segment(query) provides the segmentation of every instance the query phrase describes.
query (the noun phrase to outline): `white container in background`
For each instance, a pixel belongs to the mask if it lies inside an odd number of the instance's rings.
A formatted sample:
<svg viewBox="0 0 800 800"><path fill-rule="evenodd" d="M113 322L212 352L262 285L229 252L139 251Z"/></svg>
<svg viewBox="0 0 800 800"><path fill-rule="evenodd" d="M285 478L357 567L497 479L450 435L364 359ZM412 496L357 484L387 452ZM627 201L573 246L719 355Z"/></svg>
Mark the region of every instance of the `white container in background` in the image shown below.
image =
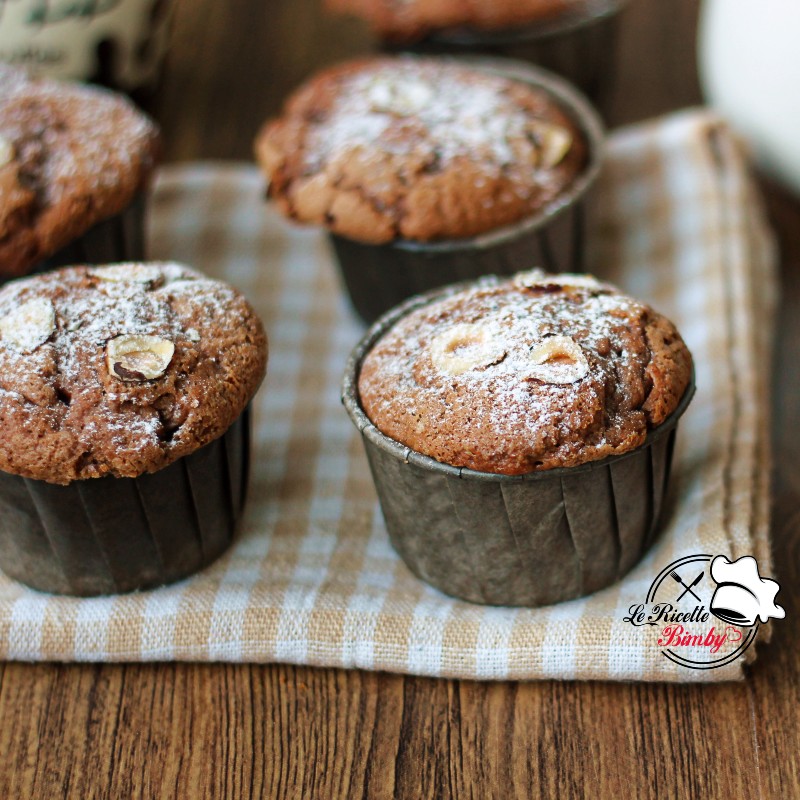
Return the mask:
<svg viewBox="0 0 800 800"><path fill-rule="evenodd" d="M125 90L134 90L151 86L156 83L167 44L170 12L173 4L170 0L0 0L0 60L24 66L37 73L59 78L100 81Z"/></svg>
<svg viewBox="0 0 800 800"><path fill-rule="evenodd" d="M750 143L762 169L800 194L800 0L703 0L699 33L699 62L701 82L708 102L722 113Z"/></svg>

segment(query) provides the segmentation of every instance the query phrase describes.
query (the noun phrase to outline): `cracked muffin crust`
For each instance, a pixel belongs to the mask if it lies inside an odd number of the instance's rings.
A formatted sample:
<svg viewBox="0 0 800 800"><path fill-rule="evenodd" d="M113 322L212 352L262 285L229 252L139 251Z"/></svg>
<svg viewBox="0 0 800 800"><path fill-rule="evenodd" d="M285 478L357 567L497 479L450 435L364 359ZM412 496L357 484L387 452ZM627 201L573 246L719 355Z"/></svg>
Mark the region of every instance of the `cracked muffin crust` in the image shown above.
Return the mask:
<svg viewBox="0 0 800 800"><path fill-rule="evenodd" d="M130 477L157 471L224 434L249 403L266 374L267 342L262 324L243 296L231 287L176 263L152 263L69 268L16 281L0 289L0 471L60 484L107 475Z"/></svg>
<svg viewBox="0 0 800 800"><path fill-rule="evenodd" d="M549 206L576 178L587 164L588 147L579 127L545 90L524 82L446 60L400 57L359 60L325 70L299 89L289 100L281 117L266 124L256 140L256 156L269 181L268 193L288 216L303 222L322 224L335 233L365 243L380 244L399 239L418 241L463 239L513 224Z"/></svg>
<svg viewBox="0 0 800 800"><path fill-rule="evenodd" d="M677 408L692 378L692 357L674 325L650 307L589 276L551 276L537 269L508 280L488 279L410 312L379 339L362 363L358 385L361 408L381 432L416 451L451 465L483 472L514 475L560 467L570 467L633 450Z"/></svg>
<svg viewBox="0 0 800 800"><path fill-rule="evenodd" d="M22 275L102 221L123 212L145 187L155 165L158 148L158 133L155 125L123 96L99 88L30 77L23 70L0 64L0 279Z"/></svg>
<svg viewBox="0 0 800 800"><path fill-rule="evenodd" d="M353 15L366 21L376 33L388 41L407 42L419 39L430 33L455 28L468 28L474 30L499 30L532 23L555 16L575 4L575 0L434 0L338 0L325 0L327 9L332 12Z"/></svg>

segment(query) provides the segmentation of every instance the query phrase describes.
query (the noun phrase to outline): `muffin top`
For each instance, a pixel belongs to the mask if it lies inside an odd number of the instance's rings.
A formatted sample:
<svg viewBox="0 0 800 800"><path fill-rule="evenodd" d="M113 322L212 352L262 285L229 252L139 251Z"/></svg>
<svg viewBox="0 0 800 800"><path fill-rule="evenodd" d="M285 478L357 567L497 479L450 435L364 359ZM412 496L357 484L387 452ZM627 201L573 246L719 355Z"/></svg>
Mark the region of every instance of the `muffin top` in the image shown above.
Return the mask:
<svg viewBox="0 0 800 800"><path fill-rule="evenodd" d="M0 64L0 277L19 276L100 222L121 212L144 187L154 167L158 148L158 132L153 123L122 96L100 88L29 77L23 70Z"/></svg>
<svg viewBox="0 0 800 800"><path fill-rule="evenodd" d="M73 267L11 282L0 290L0 470L57 484L107 475L131 477L158 470L221 436L243 411L264 378L268 348L262 324L243 296L231 287L176 263L115 264L107 267Z"/></svg>
<svg viewBox="0 0 800 800"><path fill-rule="evenodd" d="M358 382L361 407L381 432L414 450L448 464L483 472L514 475L560 467L570 467L632 450L643 443L649 431L663 423L677 407L691 380L692 358L674 325L653 309L588 276L549 276L537 269L508 280L488 279L412 311L380 338L363 361Z"/></svg>
<svg viewBox="0 0 800 800"><path fill-rule="evenodd" d="M388 41L406 42L421 38L432 32L457 28L488 31L528 24L557 15L572 6L577 5L576 0L465 0L402 0L325 0L326 6L330 11L355 15L368 22L375 32Z"/></svg>
<svg viewBox="0 0 800 800"><path fill-rule="evenodd" d="M482 69L445 60L405 57L360 60L325 70L298 90L288 101L282 117L265 125L256 142L256 155L269 180L269 193L288 215L301 221L321 224L346 237L367 243L383 243L398 239L424 241L470 237L513 223L548 206L571 184L587 163L587 143L575 122L544 89Z"/></svg>

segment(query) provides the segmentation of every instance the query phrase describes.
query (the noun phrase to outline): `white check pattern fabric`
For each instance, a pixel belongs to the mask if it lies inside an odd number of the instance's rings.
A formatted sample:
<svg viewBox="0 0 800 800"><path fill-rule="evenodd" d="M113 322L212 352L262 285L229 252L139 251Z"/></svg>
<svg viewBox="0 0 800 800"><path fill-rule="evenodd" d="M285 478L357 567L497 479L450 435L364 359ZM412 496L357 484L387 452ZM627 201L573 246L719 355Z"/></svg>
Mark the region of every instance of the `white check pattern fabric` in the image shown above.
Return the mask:
<svg viewBox="0 0 800 800"><path fill-rule="evenodd" d="M671 493L662 533L642 563L617 585L584 599L536 610L485 608L451 599L418 581L391 550L359 437L339 402L339 385L346 357L362 333L343 298L325 236L320 231L292 227L264 202L262 179L251 166L210 164L168 167L161 173L151 208L151 256L184 261L234 284L246 293L264 319L270 339L269 375L255 402L255 447L249 507L241 534L230 551L204 573L157 591L97 599L74 599L41 595L0 576L0 657L7 660L284 662L469 679L568 679L718 681L743 677L742 659L718 670L688 670L663 657L650 633L621 621L631 603L642 602L655 575L672 560L694 553L755 554L765 575L770 574L768 534L768 365L775 286L773 244L743 158L724 125L704 111L692 111L618 132L611 138L607 165L597 193L589 244L591 270L653 304L677 323L695 356L698 392L680 426Z"/></svg>

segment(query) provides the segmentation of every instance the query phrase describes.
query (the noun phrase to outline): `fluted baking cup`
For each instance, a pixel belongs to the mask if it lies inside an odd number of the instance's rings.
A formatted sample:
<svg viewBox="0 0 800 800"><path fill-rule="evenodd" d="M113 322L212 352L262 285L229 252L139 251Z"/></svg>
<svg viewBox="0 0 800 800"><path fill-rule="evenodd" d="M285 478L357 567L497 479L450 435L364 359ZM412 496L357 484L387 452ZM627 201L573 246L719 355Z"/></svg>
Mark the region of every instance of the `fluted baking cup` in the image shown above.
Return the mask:
<svg viewBox="0 0 800 800"><path fill-rule="evenodd" d="M64 487L0 472L0 568L9 576L33 588L46 592L83 596L123 593L170 583L201 570L220 556L231 543L244 507L249 468L250 415L247 409L222 437L159 471L134 478L105 478L76 481Z"/></svg>
<svg viewBox="0 0 800 800"><path fill-rule="evenodd" d="M403 49L422 54L457 55L479 54L505 57L530 62L559 74L581 89L600 109L606 106L615 81L615 59L620 23L620 14L627 4L627 0L586 0L572 3L569 9L557 15L533 23L495 31L484 31L465 28L449 29L431 33L422 40L403 46L387 43L383 48L393 52Z"/></svg>
<svg viewBox="0 0 800 800"><path fill-rule="evenodd" d="M586 99L565 81L543 70L503 59L470 59L465 62L502 76L526 82L546 91L577 124L587 143L587 163L583 171L563 193L539 212L518 223L472 238L428 243L400 240L383 245L372 245L330 234L346 291L357 314L368 324L407 298L442 286L491 274L512 275L535 263L552 272L582 272L584 260L584 199L599 173L602 160L605 134L599 116Z"/></svg>
<svg viewBox="0 0 800 800"><path fill-rule="evenodd" d="M402 316L463 286L409 300L374 324L350 356L343 383L343 402L352 420L361 433L391 542L408 567L421 579L449 595L481 604L537 607L588 595L617 581L639 561L656 536L668 485L677 424L695 392L693 379L672 416L649 433L644 444L630 452L577 466L510 476L480 472L441 463L390 438L373 425L360 406L358 380L362 362L373 346Z"/></svg>
<svg viewBox="0 0 800 800"><path fill-rule="evenodd" d="M34 271L41 272L76 264L91 264L96 265L132 261L139 262L145 260L145 226L146 194L140 193L126 209L118 214L98 223L72 242L47 258L35 267Z"/></svg>

